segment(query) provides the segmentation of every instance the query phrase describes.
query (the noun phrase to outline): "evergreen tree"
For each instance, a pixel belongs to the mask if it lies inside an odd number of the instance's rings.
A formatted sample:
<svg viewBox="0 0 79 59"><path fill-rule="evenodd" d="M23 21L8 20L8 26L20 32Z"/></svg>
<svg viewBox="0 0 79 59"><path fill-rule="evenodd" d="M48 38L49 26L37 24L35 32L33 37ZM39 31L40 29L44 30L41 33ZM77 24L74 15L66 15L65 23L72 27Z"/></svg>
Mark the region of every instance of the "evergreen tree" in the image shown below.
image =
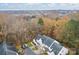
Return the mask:
<svg viewBox="0 0 79 59"><path fill-rule="evenodd" d="M39 25L43 25L44 23L42 18L39 18L38 23Z"/></svg>
<svg viewBox="0 0 79 59"><path fill-rule="evenodd" d="M79 22L74 20L70 20L69 22L64 25L64 29L60 29L63 31L60 33L60 37L61 36L63 37L61 38L63 41L63 42L67 43L70 48L79 48Z"/></svg>

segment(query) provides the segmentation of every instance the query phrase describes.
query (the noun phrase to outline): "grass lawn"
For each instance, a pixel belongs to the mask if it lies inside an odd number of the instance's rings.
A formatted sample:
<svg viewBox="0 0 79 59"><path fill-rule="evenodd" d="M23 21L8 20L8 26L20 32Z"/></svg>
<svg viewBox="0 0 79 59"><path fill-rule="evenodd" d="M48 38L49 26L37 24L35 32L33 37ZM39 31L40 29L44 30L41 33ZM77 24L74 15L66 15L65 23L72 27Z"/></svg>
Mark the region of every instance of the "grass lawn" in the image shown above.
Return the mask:
<svg viewBox="0 0 79 59"><path fill-rule="evenodd" d="M30 41L29 43L28 41L27 45L30 47L32 47L33 46Z"/></svg>
<svg viewBox="0 0 79 59"><path fill-rule="evenodd" d="M32 46L32 50L37 50L38 49L34 44L33 42L30 43L34 46Z"/></svg>
<svg viewBox="0 0 79 59"><path fill-rule="evenodd" d="M33 47L32 50L37 50L39 48Z"/></svg>
<svg viewBox="0 0 79 59"><path fill-rule="evenodd" d="M33 50L38 50L38 49L34 44L33 42L29 42L25 44L29 45L27 46L29 47Z"/></svg>

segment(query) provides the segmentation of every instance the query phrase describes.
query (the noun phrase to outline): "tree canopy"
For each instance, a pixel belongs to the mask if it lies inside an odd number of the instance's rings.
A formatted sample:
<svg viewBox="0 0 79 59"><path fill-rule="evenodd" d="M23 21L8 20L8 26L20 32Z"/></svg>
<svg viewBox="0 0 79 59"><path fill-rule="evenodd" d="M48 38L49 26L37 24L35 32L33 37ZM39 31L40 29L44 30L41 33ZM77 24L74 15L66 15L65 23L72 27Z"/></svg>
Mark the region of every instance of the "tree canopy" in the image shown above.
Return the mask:
<svg viewBox="0 0 79 59"><path fill-rule="evenodd" d="M39 18L38 23L39 25L43 25L44 23L42 18Z"/></svg>
<svg viewBox="0 0 79 59"><path fill-rule="evenodd" d="M59 32L60 36L63 36L61 38L63 42L67 43L69 47L74 48L78 48L79 46L79 22L72 19L73 20L71 20L64 25L64 29L60 29L63 31L60 33Z"/></svg>

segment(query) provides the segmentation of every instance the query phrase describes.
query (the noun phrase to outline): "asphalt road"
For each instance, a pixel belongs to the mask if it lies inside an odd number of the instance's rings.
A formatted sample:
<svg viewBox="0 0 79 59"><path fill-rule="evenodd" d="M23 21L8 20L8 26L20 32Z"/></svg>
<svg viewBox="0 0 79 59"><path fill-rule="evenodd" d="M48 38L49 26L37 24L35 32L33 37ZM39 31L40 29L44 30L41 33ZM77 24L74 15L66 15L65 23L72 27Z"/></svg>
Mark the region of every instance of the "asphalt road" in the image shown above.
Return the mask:
<svg viewBox="0 0 79 59"><path fill-rule="evenodd" d="M15 55L17 53L14 52L14 48L12 48L12 47L7 45L6 42L2 42L4 43L0 44L0 55ZM24 48L24 55L36 55L28 46L25 50Z"/></svg>
<svg viewBox="0 0 79 59"><path fill-rule="evenodd" d="M24 55L36 55L29 47L24 50Z"/></svg>

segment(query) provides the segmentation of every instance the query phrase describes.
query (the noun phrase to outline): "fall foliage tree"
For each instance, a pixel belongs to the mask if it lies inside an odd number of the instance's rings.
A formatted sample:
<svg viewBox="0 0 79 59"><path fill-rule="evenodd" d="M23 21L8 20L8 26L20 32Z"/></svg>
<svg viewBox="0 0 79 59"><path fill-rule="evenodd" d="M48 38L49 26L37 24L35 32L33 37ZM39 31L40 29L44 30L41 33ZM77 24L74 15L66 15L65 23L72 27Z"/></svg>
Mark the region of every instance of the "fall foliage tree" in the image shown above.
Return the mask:
<svg viewBox="0 0 79 59"><path fill-rule="evenodd" d="M59 33L57 34L59 34L59 38L58 39L62 40L60 41L67 44L69 46L67 47L74 48L78 48L79 46L79 34L78 36L79 32L79 22L72 19L65 24L63 29L60 30L63 30Z"/></svg>

